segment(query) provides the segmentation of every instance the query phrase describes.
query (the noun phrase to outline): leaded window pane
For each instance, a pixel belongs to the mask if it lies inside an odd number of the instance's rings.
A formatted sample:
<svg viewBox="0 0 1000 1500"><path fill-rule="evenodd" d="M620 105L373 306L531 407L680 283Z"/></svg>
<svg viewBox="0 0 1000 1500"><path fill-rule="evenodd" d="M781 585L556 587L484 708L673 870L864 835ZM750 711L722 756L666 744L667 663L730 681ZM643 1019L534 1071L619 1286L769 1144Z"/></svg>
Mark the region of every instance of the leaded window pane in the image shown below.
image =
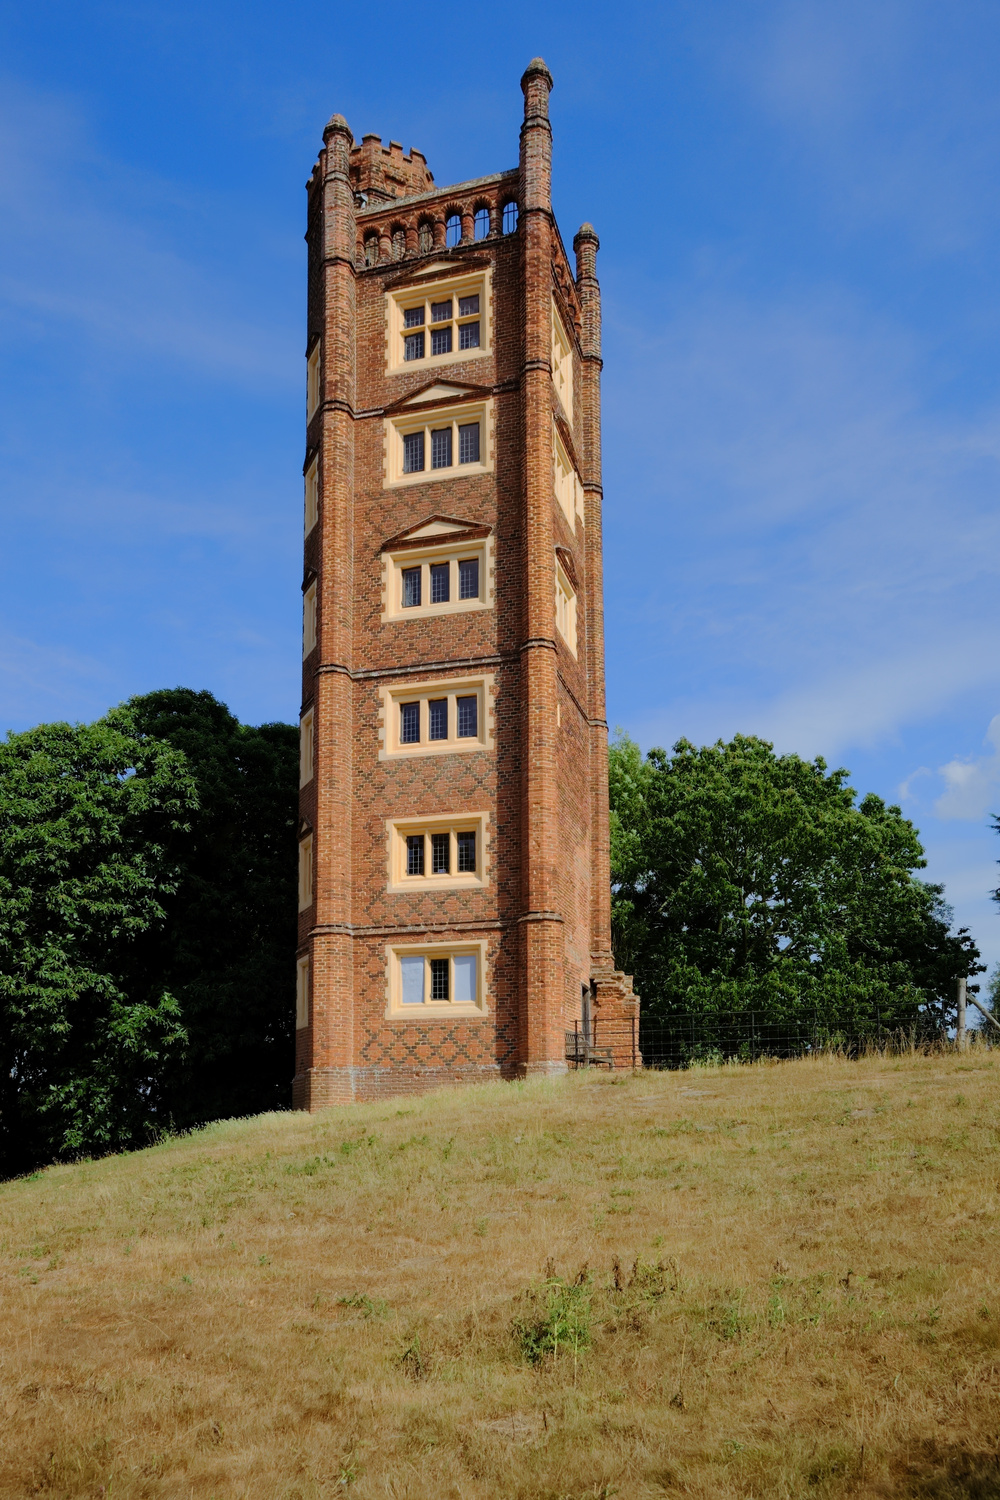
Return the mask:
<svg viewBox="0 0 1000 1500"><path fill-rule="evenodd" d="M459 873L476 873L476 834L473 830L458 832L457 837L457 867Z"/></svg>
<svg viewBox="0 0 1000 1500"><path fill-rule="evenodd" d="M479 559L468 559L459 561L459 599L473 599L479 597Z"/></svg>
<svg viewBox="0 0 1000 1500"><path fill-rule="evenodd" d="M429 740L446 740L448 736L448 700L446 699L430 700L428 704L429 718Z"/></svg>
<svg viewBox="0 0 1000 1500"><path fill-rule="evenodd" d="M421 605L421 567L417 567L402 570L403 595L402 599L403 607L416 607Z"/></svg>
<svg viewBox="0 0 1000 1500"><path fill-rule="evenodd" d="M404 327L409 328L420 327L424 325L425 311L424 305L407 309L404 311Z"/></svg>
<svg viewBox="0 0 1000 1500"><path fill-rule="evenodd" d="M432 874L450 874L450 835L446 832L431 834L432 850Z"/></svg>
<svg viewBox="0 0 1000 1500"><path fill-rule="evenodd" d="M407 852L407 876L422 876L424 872L424 835L408 835L406 840Z"/></svg>
<svg viewBox="0 0 1000 1500"><path fill-rule="evenodd" d="M431 465L433 469L447 468L452 466L452 430L450 426L448 428L435 430L431 434Z"/></svg>
<svg viewBox="0 0 1000 1500"><path fill-rule="evenodd" d="M431 603L435 604L450 601L450 563L441 564L431 564L430 569L431 595Z"/></svg>
<svg viewBox="0 0 1000 1500"><path fill-rule="evenodd" d="M457 733L458 737L476 737L478 733L478 695L460 697L456 698L458 722Z"/></svg>
<svg viewBox="0 0 1000 1500"><path fill-rule="evenodd" d="M400 705L401 718L400 723L400 739L403 744L419 743L420 737L420 702L413 702Z"/></svg>
<svg viewBox="0 0 1000 1500"><path fill-rule="evenodd" d="M452 352L452 328L450 324L444 327L432 329L431 338L431 352L433 356Z"/></svg>
<svg viewBox="0 0 1000 1500"><path fill-rule="evenodd" d="M452 317L452 301L450 298L444 301L431 303L431 319L432 323L437 323L445 321L449 321Z"/></svg>
<svg viewBox="0 0 1000 1500"><path fill-rule="evenodd" d="M458 430L459 436L459 460L460 464L480 461L480 424L478 423L460 425Z"/></svg>
<svg viewBox="0 0 1000 1500"><path fill-rule="evenodd" d="M406 955L400 957L401 985L401 999L403 1004L422 1004L424 999L425 959L420 955Z"/></svg>
<svg viewBox="0 0 1000 1500"><path fill-rule="evenodd" d="M480 310L480 302L479 293L465 297L459 298L459 317L464 317L478 314Z"/></svg>
<svg viewBox="0 0 1000 1500"><path fill-rule="evenodd" d="M430 959L431 979L431 990L430 997L432 1001L447 1001L449 997L449 959L445 958Z"/></svg>
<svg viewBox="0 0 1000 1500"><path fill-rule="evenodd" d="M459 1003L477 1003L477 959L475 954L459 954L453 958L454 974L454 1002Z"/></svg>
<svg viewBox="0 0 1000 1500"><path fill-rule="evenodd" d="M407 434L403 437L404 456L403 473L423 472L424 468L424 433L420 432Z"/></svg>
<svg viewBox="0 0 1000 1500"><path fill-rule="evenodd" d="M468 324L459 325L459 345L460 349L478 348L480 344L480 325L478 321Z"/></svg>
<svg viewBox="0 0 1000 1500"><path fill-rule="evenodd" d="M425 336L423 332L406 335L404 341L404 361L410 361L423 359L425 354Z"/></svg>

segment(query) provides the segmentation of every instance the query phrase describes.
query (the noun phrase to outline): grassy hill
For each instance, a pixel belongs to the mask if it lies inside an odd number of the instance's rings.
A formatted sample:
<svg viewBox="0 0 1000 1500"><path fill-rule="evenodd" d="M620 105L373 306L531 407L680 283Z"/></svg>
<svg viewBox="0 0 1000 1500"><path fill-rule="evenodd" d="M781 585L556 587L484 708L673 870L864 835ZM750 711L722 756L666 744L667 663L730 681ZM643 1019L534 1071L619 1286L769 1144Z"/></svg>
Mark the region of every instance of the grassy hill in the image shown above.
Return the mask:
<svg viewBox="0 0 1000 1500"><path fill-rule="evenodd" d="M1000 1495L1000 1272L997 1231L1000 1202L1000 1070L987 1052L970 1055L811 1062L637 1076L580 1074L552 1083L492 1086L305 1117L291 1113L225 1123L131 1156L58 1168L0 1187L0 1411L4 1412L0 1496L312 1500L316 1497L489 1497L804 1496L983 1497Z"/></svg>

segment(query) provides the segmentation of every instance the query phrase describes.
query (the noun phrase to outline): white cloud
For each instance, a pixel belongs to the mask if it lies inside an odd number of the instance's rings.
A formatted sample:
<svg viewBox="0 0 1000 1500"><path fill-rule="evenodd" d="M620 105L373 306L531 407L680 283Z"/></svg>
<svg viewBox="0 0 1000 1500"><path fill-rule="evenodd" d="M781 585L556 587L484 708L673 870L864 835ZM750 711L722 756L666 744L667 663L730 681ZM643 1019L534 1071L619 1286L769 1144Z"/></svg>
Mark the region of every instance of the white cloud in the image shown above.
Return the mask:
<svg viewBox="0 0 1000 1500"><path fill-rule="evenodd" d="M935 803L935 812L940 819L974 821L980 820L992 811L1000 811L1000 714L990 721L985 738L993 748L993 753L982 757L964 760L954 759L939 769L947 788Z"/></svg>

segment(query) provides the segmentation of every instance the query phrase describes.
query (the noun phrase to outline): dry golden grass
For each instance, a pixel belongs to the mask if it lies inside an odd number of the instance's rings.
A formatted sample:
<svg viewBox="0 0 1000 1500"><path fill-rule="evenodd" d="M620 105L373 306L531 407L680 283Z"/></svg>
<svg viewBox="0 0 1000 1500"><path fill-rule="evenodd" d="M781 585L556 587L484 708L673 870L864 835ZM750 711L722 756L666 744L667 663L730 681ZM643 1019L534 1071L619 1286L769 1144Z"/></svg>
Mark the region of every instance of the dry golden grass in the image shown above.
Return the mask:
<svg viewBox="0 0 1000 1500"><path fill-rule="evenodd" d="M0 1188L2 1496L304 1500L345 1494L361 1497L694 1497L998 1497L1000 1069L987 1052L948 1056L830 1060L642 1075L579 1074L557 1082L499 1085L309 1116L286 1114L224 1124L128 1157L58 1168ZM546 1264L570 1284L589 1266L575 1299L593 1341L529 1364L515 1331L544 1315Z"/></svg>

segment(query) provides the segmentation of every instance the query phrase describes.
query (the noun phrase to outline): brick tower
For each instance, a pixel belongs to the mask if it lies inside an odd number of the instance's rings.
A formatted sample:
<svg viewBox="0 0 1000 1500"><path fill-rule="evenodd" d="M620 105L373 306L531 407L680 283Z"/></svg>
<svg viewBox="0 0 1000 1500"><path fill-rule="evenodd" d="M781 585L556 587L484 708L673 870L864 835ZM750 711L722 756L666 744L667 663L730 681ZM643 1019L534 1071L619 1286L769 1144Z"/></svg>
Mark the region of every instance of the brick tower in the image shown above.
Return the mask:
<svg viewBox="0 0 1000 1500"><path fill-rule="evenodd" d="M458 1082L565 1070L567 1032L588 1015L619 1063L632 1062L634 997L611 957L601 540L600 321L596 234L586 223L575 237L572 268L551 211L550 73L536 58L523 75L524 111L518 168L438 189L422 155L368 134L357 146L343 117L333 116L308 187L308 305L303 678L296 1106L309 1109Z"/></svg>

